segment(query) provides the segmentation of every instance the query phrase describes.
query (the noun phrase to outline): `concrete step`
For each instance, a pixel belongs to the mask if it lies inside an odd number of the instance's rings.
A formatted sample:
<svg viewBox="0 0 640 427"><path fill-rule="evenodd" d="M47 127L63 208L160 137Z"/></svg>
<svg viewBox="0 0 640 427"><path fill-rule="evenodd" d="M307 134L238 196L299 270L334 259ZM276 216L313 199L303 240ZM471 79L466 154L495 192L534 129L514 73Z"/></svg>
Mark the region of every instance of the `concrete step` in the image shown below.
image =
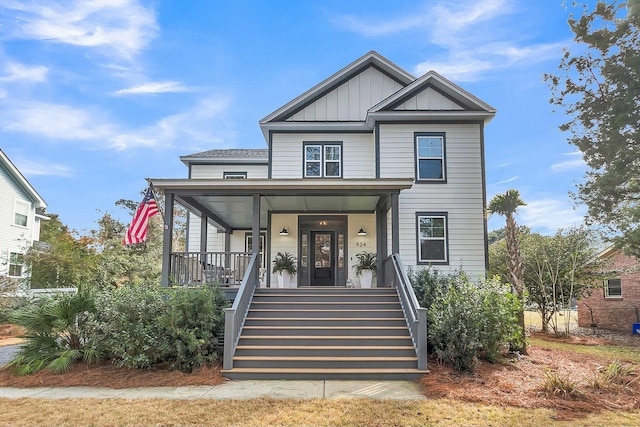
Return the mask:
<svg viewBox="0 0 640 427"><path fill-rule="evenodd" d="M225 377L237 380L246 380L250 379L265 380L281 379L292 380L374 380L382 381L401 380L414 380L419 378L427 373L427 371L412 369L383 368L379 369L326 369L318 368L314 369L280 368L272 368L268 369L258 368L238 368L229 371L223 370L222 373Z"/></svg>

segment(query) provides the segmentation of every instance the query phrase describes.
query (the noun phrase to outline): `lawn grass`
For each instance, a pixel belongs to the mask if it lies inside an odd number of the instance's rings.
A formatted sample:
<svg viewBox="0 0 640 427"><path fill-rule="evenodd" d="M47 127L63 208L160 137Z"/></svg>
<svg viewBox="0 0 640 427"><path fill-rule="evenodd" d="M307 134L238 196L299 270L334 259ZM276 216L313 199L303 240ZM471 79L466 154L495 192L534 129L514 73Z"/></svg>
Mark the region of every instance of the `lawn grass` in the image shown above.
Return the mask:
<svg viewBox="0 0 640 427"><path fill-rule="evenodd" d="M578 424L592 426L619 426L640 425L640 412L618 412L608 411L589 415L585 418L565 420L558 419L555 411L548 409L526 409L465 403L442 399L427 401L372 400L368 399L304 400L288 400L259 399L238 401L230 400L221 401L203 400L180 401L156 399L134 400L112 399L68 399L56 400L34 399L0 399L0 425L25 426L39 426L43 425L72 426L86 425L97 426L147 426L152 425L175 426L327 426L447 426L455 425L476 426L496 425L505 426L569 426Z"/></svg>
<svg viewBox="0 0 640 427"><path fill-rule="evenodd" d="M566 343L561 341L545 340L533 337L527 338L530 344L545 348L554 349L583 354L606 359L623 361L636 364L640 364L640 352L638 348L612 345L590 345Z"/></svg>

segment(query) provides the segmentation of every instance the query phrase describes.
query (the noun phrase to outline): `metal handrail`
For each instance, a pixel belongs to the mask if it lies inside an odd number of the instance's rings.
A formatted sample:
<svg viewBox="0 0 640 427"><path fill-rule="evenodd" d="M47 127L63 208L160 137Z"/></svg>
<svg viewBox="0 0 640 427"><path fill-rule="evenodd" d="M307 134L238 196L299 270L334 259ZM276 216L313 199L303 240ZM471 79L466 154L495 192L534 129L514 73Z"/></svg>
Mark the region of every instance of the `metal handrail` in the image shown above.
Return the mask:
<svg viewBox="0 0 640 427"><path fill-rule="evenodd" d="M420 306L405 269L400 258L399 254L393 254L385 260L385 277L386 283L393 285L397 290L401 305L416 353L418 360L418 369L423 370L427 370L427 358L428 354L427 345L427 310Z"/></svg>
<svg viewBox="0 0 640 427"><path fill-rule="evenodd" d="M252 255L232 307L225 309L225 333L224 346L223 369L228 370L233 368L233 358L248 312L254 293L259 281L259 265L257 261L259 254L257 253Z"/></svg>

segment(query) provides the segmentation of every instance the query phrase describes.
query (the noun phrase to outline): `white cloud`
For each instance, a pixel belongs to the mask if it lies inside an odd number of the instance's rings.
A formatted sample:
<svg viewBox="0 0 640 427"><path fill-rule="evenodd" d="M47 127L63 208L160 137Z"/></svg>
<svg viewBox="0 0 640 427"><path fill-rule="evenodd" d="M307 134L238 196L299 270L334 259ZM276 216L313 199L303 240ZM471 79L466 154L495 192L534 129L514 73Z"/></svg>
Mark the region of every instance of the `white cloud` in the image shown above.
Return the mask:
<svg viewBox="0 0 640 427"><path fill-rule="evenodd" d="M548 198L527 202L527 205L518 209L520 220L518 223L539 231L545 234L550 234L554 233L559 229L579 225L583 223L585 213L577 210L572 206L570 201L559 199Z"/></svg>
<svg viewBox="0 0 640 427"><path fill-rule="evenodd" d="M416 16L401 17L394 19L387 19L383 18L377 19L364 19L360 16L350 15L343 15L337 17L333 20L336 25L367 37L375 37L389 35L408 30L419 28L426 24L426 17Z"/></svg>
<svg viewBox="0 0 640 427"><path fill-rule="evenodd" d="M572 152L570 153L565 153L566 156L574 157L568 160L552 164L549 168L554 172L566 172L585 168L586 164L582 158L582 152Z"/></svg>
<svg viewBox="0 0 640 427"><path fill-rule="evenodd" d="M14 82L24 80L22 81L41 82L45 82L47 77L48 68L44 66L35 66L31 67L15 62L9 62L4 66L5 74L0 76L0 82Z"/></svg>
<svg viewBox="0 0 640 427"><path fill-rule="evenodd" d="M45 161L38 161L27 159L16 159L15 163L20 171L27 176L50 176L69 177L73 175L71 169L64 165L54 163Z"/></svg>
<svg viewBox="0 0 640 427"><path fill-rule="evenodd" d="M127 95L148 94L169 93L186 92L192 90L179 82L173 81L162 81L160 82L150 82L129 88L119 90L114 93L114 95L121 96Z"/></svg>
<svg viewBox="0 0 640 427"><path fill-rule="evenodd" d="M141 51L157 34L158 28L154 11L144 7L136 0L74 0L62 2L45 0L28 0L20 2L10 0L4 2L0 7L8 10L14 17L12 25L8 25L4 32L15 38L43 40L78 46L104 49L120 58L131 59Z"/></svg>
<svg viewBox="0 0 640 427"><path fill-rule="evenodd" d="M507 179L497 182L491 185L500 185L512 182L517 180L521 177L517 176L514 176Z"/></svg>

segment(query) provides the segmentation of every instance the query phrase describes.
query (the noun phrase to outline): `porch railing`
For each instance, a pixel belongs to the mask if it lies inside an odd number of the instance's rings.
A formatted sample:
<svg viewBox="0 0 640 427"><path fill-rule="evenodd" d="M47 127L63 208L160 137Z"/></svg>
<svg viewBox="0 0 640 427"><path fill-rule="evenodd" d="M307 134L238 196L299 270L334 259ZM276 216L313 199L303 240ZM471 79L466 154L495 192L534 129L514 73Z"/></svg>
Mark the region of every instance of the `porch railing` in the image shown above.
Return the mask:
<svg viewBox="0 0 640 427"><path fill-rule="evenodd" d="M423 370L427 370L427 310L419 305L418 301L407 275L404 267L398 254L393 254L384 260L385 283L392 285L397 289L402 308L412 339L418 360L418 369Z"/></svg>
<svg viewBox="0 0 640 427"><path fill-rule="evenodd" d="M248 265L232 307L225 309L225 333L224 346L223 369L228 370L233 368L233 358L240 336L254 293L259 281L259 268L258 260L259 254L254 254L250 259Z"/></svg>
<svg viewBox="0 0 640 427"><path fill-rule="evenodd" d="M248 268L250 259L252 254L245 252L172 252L170 255L170 284L179 286L203 284L218 284L222 286L228 286L232 285L239 286L243 279Z"/></svg>

